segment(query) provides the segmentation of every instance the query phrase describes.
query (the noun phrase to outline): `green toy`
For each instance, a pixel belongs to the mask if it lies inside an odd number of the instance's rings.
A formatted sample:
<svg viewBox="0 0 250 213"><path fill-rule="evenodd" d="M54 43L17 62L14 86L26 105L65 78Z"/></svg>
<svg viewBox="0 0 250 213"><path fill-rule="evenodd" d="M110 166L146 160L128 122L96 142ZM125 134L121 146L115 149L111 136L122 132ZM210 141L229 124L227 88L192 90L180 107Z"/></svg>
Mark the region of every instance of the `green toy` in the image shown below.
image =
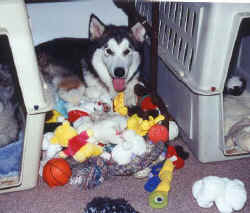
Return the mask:
<svg viewBox="0 0 250 213"><path fill-rule="evenodd" d="M150 194L149 199L149 205L153 208L163 208L167 206L168 204L168 192L170 191L171 187L171 183L173 176L174 165L172 161L168 160L166 160L159 174L159 177L161 181L154 191Z"/></svg>

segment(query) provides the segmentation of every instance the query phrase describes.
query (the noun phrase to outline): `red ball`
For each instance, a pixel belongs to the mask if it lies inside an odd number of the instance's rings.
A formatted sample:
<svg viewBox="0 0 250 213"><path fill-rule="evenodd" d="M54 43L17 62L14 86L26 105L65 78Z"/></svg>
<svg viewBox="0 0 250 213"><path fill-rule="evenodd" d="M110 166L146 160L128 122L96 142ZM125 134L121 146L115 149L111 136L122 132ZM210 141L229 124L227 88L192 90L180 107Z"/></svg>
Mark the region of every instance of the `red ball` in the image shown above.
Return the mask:
<svg viewBox="0 0 250 213"><path fill-rule="evenodd" d="M163 142L167 142L169 135L169 133L167 129L164 125L158 124L157 124L153 126L149 129L148 133L149 141L150 139L153 143L157 143L161 141Z"/></svg>
<svg viewBox="0 0 250 213"><path fill-rule="evenodd" d="M43 180L50 186L48 187L62 186L68 183L69 180L72 174L72 172L69 164L65 159L59 158L53 158L47 162L43 169Z"/></svg>

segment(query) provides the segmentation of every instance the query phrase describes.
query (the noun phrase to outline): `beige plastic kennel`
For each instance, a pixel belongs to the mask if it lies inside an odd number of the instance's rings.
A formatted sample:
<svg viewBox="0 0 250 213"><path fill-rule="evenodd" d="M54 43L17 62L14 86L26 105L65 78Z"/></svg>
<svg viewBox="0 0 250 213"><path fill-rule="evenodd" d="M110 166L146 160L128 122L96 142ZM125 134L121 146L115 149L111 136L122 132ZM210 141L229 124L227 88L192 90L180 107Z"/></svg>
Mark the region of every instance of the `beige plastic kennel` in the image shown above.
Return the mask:
<svg viewBox="0 0 250 213"><path fill-rule="evenodd" d="M52 108L51 102L47 93L43 85L39 75L37 63L30 29L28 17L25 4L23 0L0 0L0 34L7 36L13 57L16 70L16 73L12 73L18 77L17 87L21 91L15 91L20 94L19 107L23 117L23 125L24 135L20 170L18 176L3 178L5 179L0 179L0 193L29 189L36 186L38 174L40 158L41 140L42 140L45 115L45 113Z"/></svg>

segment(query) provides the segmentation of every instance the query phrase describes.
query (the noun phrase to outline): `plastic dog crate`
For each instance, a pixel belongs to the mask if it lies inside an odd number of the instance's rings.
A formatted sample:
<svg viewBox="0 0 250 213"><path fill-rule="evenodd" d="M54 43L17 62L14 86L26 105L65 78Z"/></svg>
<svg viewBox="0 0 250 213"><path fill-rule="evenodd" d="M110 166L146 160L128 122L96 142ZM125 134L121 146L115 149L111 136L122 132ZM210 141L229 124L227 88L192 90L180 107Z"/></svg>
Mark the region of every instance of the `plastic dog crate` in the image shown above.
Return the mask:
<svg viewBox="0 0 250 213"><path fill-rule="evenodd" d="M16 78L16 86L17 102L22 122L21 130L23 130L23 135L22 148L20 160L20 170L16 176L3 178L5 179L0 178L0 193L29 189L36 186L39 168L41 143L45 116L45 112L52 108L51 100L42 82L40 77L30 30L28 18L25 5L22 0L0 0L0 33L2 37L7 37L16 71L12 73ZM0 161L6 164L10 162ZM7 166L2 164L0 168ZM13 153L12 158L17 154ZM2 48L1 51L5 51Z"/></svg>
<svg viewBox="0 0 250 213"><path fill-rule="evenodd" d="M159 36L158 53L160 57L160 69L158 73L158 92L164 99L168 106L169 110L183 130L184 136L189 146L197 158L202 162L208 162L241 158L250 156L248 152L230 152L230 147L225 143L224 112L225 109L223 91L225 82L229 72L239 72L249 79L249 67L246 66L247 58L242 55L244 39L239 41L240 27L244 21L250 18L250 3L205 3L183 2L171 2L161 1L159 4ZM146 18L151 24L152 2L137 0L135 3L138 13ZM240 44L238 50L238 54L233 54L237 49L238 42ZM232 61L236 61L236 66L232 66Z"/></svg>

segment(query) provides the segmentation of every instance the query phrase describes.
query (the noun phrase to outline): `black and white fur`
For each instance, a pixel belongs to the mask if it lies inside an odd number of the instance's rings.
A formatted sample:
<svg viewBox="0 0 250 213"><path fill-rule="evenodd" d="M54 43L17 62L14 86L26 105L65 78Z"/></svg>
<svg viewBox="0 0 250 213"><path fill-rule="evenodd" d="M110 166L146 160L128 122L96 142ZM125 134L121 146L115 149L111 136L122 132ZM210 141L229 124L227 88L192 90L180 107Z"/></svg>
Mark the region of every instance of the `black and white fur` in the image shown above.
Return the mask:
<svg viewBox="0 0 250 213"><path fill-rule="evenodd" d="M18 133L19 129L17 117L16 118L15 112L17 107L17 103L14 98L15 94L15 90L11 68L8 64L4 63L6 64L0 64L0 148L16 141L18 137ZM4 61L0 60L0 63Z"/></svg>
<svg viewBox="0 0 250 213"><path fill-rule="evenodd" d="M234 76L230 76L227 80L224 89L224 94L228 95L239 96L244 92L247 86L247 82L246 79L238 75L232 75Z"/></svg>
<svg viewBox="0 0 250 213"><path fill-rule="evenodd" d="M91 15L89 25L89 39L75 38L62 38L56 39L43 43L36 47L40 69L46 81L53 84L58 88L69 90L79 88L81 85L87 89L83 92L90 97L97 97L101 95L106 94L113 98L118 94L116 93L123 91L125 94L126 105L136 105L136 96L134 93L134 86L139 82L140 68L142 59L141 54L143 50L143 44L146 31L141 23L137 23L132 27L122 26L106 25L99 20L95 15Z"/></svg>

